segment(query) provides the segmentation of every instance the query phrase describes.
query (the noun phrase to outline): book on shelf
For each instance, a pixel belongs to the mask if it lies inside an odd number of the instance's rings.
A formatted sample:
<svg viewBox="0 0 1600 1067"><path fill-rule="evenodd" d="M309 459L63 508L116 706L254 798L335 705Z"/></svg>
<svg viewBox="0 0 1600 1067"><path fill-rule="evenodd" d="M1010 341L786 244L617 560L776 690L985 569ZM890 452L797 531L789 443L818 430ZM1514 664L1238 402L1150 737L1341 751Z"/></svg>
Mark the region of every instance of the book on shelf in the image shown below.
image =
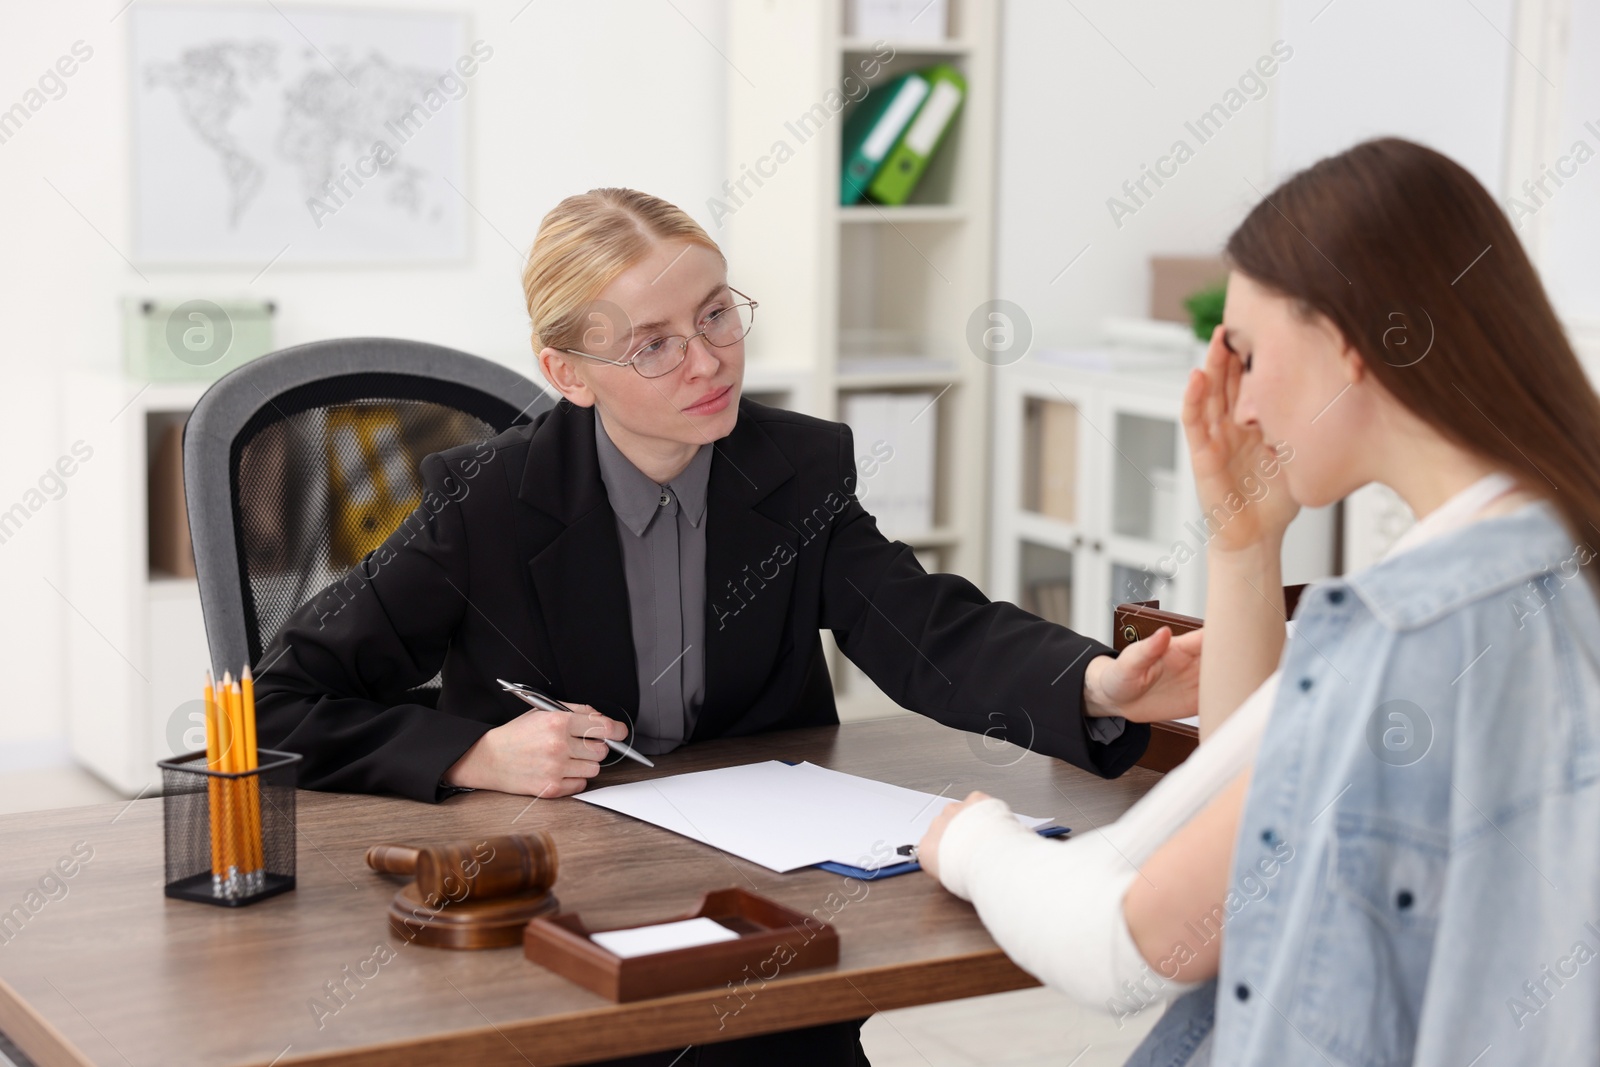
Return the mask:
<svg viewBox="0 0 1600 1067"><path fill-rule="evenodd" d="M950 64L937 64L918 72L930 83L927 95L868 185L865 193L872 201L886 205L903 205L907 202L923 177L933 157L944 143L966 97L967 85L962 75Z"/></svg>
<svg viewBox="0 0 1600 1067"><path fill-rule="evenodd" d="M848 206L860 202L876 174L929 93L931 83L919 73L914 71L899 76L875 91L870 91L846 121L843 134L841 189L840 204Z"/></svg>
<svg viewBox="0 0 1600 1067"><path fill-rule="evenodd" d="M888 206L906 205L950 132L967 95L967 82L957 69L946 62L899 75L878 89L869 91L846 119L841 136L840 204L847 206L866 201Z"/></svg>
<svg viewBox="0 0 1600 1067"><path fill-rule="evenodd" d="M1023 436L1023 505L1028 510L1070 524L1076 523L1078 419L1078 407L1066 401L1032 400L1025 406Z"/></svg>
<svg viewBox="0 0 1600 1067"><path fill-rule="evenodd" d="M902 540L927 533L935 526L934 492L936 464L937 392L862 392L845 394L840 403L840 417L852 430L857 463L856 495L867 511L873 515L885 536Z"/></svg>

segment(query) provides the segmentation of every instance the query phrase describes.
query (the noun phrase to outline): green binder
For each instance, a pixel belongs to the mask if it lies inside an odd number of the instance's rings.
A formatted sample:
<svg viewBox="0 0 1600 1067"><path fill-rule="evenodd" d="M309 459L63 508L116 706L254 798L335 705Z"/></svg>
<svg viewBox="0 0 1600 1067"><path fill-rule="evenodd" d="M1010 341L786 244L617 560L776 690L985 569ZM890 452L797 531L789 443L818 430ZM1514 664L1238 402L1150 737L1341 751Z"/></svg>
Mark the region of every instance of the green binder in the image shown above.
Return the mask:
<svg viewBox="0 0 1600 1067"><path fill-rule="evenodd" d="M916 71L894 79L880 88L870 91L846 122L843 134L841 204L849 205L857 203L927 96L930 88L928 80Z"/></svg>
<svg viewBox="0 0 1600 1067"><path fill-rule="evenodd" d="M901 205L906 203L954 121L965 98L967 86L961 74L948 64L941 64L918 72L929 81L930 88L925 101L867 187L867 195L874 201L888 205Z"/></svg>

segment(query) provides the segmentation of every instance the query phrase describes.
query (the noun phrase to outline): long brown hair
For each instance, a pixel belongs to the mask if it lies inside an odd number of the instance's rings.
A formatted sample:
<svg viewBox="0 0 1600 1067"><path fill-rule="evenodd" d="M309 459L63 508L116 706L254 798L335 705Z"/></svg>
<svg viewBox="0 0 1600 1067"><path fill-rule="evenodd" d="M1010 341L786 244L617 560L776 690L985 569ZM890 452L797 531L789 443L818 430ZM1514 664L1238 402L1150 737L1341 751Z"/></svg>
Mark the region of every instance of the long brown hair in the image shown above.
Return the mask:
<svg viewBox="0 0 1600 1067"><path fill-rule="evenodd" d="M1360 354L1371 373L1397 400L1446 437L1488 460L1555 505L1576 541L1593 546L1590 534L1600 534L1600 400L1587 377L1511 224L1492 196L1467 170L1438 151L1398 138L1379 138L1326 158L1288 178L1252 210L1226 243L1225 257L1233 268L1293 301L1301 315L1324 314Z"/></svg>

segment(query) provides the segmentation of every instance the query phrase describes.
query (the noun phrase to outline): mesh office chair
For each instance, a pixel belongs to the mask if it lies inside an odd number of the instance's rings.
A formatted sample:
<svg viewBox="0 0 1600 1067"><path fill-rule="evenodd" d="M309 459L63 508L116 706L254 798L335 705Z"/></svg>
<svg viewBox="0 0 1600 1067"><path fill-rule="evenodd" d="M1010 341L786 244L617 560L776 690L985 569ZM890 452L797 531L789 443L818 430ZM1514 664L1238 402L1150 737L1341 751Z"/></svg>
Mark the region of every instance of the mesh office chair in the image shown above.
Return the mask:
<svg viewBox="0 0 1600 1067"><path fill-rule="evenodd" d="M421 502L420 460L432 452L483 440L531 419L554 403L534 382L505 366L449 348L398 339L362 338L309 343L267 354L226 374L205 391L186 423L183 440L184 483L205 627L215 677L249 663L259 672L261 652L292 613L330 584L341 579ZM407 698L434 705L441 682L437 674Z"/></svg>

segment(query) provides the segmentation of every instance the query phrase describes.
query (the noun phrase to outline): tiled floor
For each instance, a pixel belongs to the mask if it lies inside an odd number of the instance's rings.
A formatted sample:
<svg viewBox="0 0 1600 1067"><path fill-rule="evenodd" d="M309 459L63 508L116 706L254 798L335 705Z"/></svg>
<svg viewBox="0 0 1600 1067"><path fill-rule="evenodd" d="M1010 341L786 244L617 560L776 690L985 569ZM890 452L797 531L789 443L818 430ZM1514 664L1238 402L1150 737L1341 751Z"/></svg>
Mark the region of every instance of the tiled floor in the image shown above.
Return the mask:
<svg viewBox="0 0 1600 1067"><path fill-rule="evenodd" d="M1116 1018L1083 1008L1048 989L1035 989L881 1013L871 1018L863 1029L863 1043L873 1067L1089 1067L1112 1067L1123 1063L1158 1017L1158 1012L1143 1012L1137 1021L1129 1020L1119 1030Z"/></svg>
<svg viewBox="0 0 1600 1067"><path fill-rule="evenodd" d="M871 1018L863 1029L863 1043L874 1067L1110 1067L1122 1064L1158 1016L1153 1011L1119 1029L1116 1019L1081 1007L1049 990L1036 989L880 1013ZM0 813L102 803L120 799L120 795L87 773L70 768L0 773ZM4 1053L0 1051L0 1067L5 1067Z"/></svg>

